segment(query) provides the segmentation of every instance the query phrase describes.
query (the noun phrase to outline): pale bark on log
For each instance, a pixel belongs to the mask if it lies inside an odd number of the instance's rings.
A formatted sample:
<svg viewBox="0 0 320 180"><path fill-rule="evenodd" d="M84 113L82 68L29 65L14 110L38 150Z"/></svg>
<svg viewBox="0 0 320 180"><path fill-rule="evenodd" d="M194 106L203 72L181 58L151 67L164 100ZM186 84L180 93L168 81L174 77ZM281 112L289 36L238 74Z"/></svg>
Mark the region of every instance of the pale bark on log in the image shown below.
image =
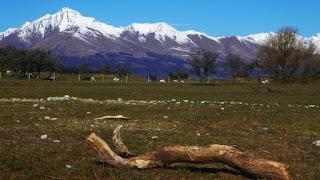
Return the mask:
<svg viewBox="0 0 320 180"><path fill-rule="evenodd" d="M87 138L89 143L100 155L105 162L113 166L121 168L128 168L147 169L160 167L164 167L173 163L207 163L218 162L223 163L245 174L249 174L255 177L271 179L282 179L287 180L289 179L288 166L285 164L264 159L255 158L252 156L246 154L231 146L214 144L206 147L190 146L180 146L166 147L159 151L151 152L138 156L130 158L123 158L113 152L106 142L93 133ZM114 140L115 145L120 153L129 152L128 148L123 144L120 135L120 126L114 131L116 135L115 135L114 139L120 138L120 140Z"/></svg>
<svg viewBox="0 0 320 180"><path fill-rule="evenodd" d="M134 154L129 151L127 147L123 142L121 136L120 131L122 127L122 125L118 126L114 131L113 142L116 149L116 153L120 155L122 157L130 157L135 156Z"/></svg>

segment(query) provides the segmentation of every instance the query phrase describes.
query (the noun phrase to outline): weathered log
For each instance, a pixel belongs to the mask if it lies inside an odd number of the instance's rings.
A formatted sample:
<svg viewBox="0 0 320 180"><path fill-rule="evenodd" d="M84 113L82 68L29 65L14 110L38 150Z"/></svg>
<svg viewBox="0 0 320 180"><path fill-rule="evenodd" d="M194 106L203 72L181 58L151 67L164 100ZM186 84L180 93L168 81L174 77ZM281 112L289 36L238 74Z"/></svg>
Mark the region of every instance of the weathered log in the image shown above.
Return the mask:
<svg viewBox="0 0 320 180"><path fill-rule="evenodd" d="M122 157L131 157L136 156L128 150L127 146L123 143L120 133L120 131L122 127L122 125L118 126L114 131L113 142L116 149L116 153Z"/></svg>
<svg viewBox="0 0 320 180"><path fill-rule="evenodd" d="M231 146L214 144L206 147L190 146L180 146L166 147L159 151L151 152L138 156L130 158L123 158L113 152L106 142L95 134L93 132L87 139L89 143L100 155L104 161L113 166L121 168L128 168L147 169L160 167L164 167L173 163L207 163L218 162L223 163L245 174L249 174L255 177L271 179L282 179L286 180L289 179L288 168L286 164L281 163L264 159L254 158L253 156L246 154ZM120 136L120 128L115 130L116 138ZM126 148L122 149L123 147L119 149L121 153L130 151ZM118 140L115 144L119 144Z"/></svg>

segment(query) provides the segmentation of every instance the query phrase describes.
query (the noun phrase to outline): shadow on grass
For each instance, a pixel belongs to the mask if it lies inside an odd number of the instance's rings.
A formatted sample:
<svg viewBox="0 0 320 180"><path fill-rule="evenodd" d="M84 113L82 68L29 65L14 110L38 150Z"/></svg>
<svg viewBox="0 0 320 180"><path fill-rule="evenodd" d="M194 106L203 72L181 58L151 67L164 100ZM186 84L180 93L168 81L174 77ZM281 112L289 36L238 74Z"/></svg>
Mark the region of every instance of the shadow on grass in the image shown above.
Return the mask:
<svg viewBox="0 0 320 180"><path fill-rule="evenodd" d="M177 166L166 166L164 169L179 171L180 170L188 171L194 173L202 173L213 174L217 174L221 173L228 174L236 176L242 176L249 179L257 179L257 178L249 174L248 174L234 170L225 168L214 168L196 167ZM105 167L111 168L109 167L114 168L107 163L103 162L96 162L95 164L98 166L102 168L107 168Z"/></svg>
<svg viewBox="0 0 320 180"><path fill-rule="evenodd" d="M256 179L255 177L249 174L243 173L235 170L224 168L214 168L196 167L172 167L168 166L170 167L166 167L167 169L176 170L186 170L195 173L201 173L216 174L223 173L238 176L242 176L246 178L252 179Z"/></svg>

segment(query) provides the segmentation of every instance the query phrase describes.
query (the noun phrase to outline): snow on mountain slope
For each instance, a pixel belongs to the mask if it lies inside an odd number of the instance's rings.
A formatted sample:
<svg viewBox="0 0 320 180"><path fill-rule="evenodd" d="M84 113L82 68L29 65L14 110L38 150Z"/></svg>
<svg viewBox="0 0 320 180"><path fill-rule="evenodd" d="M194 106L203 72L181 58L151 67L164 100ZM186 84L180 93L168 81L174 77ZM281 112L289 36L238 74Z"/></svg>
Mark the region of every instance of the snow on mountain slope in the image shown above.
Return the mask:
<svg viewBox="0 0 320 180"><path fill-rule="evenodd" d="M35 37L41 40L47 35L54 31L60 32L79 33L74 35L74 37L78 37L82 40L86 40L85 39L84 35L91 37L97 37L101 35L105 36L105 37L114 39L119 38L122 33L126 31L133 33L138 33L140 37L139 38L140 41L144 41L146 35L154 33L157 40L161 42L166 41L166 38L173 40L180 44L194 44L194 42L187 36L192 35L197 35L201 38L203 36L218 42L218 38L209 36L207 34L190 30L188 31L179 31L169 25L165 23L134 23L126 27L116 27L109 25L103 23L98 21L91 17L84 17L78 12L72 9L68 8L63 8L56 13L51 15L49 14L42 17L32 22L27 22L19 28L15 29L10 29L0 34L0 40L16 32L18 36L22 41L30 43L31 40Z"/></svg>
<svg viewBox="0 0 320 180"><path fill-rule="evenodd" d="M317 52L320 53L320 34L317 34L317 35L310 37L311 42L315 44L317 47Z"/></svg>
<svg viewBox="0 0 320 180"><path fill-rule="evenodd" d="M159 41L165 41L167 37L178 42L179 43L190 43L191 41L187 36L185 33L177 31L177 30L165 23L156 23L152 24L148 23L140 23L142 24L137 23L133 23L125 28L125 30L126 30L133 33L139 33L137 34L146 36L151 33L153 33L155 34L155 38Z"/></svg>
<svg viewBox="0 0 320 180"><path fill-rule="evenodd" d="M146 35L150 34L154 33L157 40L161 41L165 41L166 39L167 38L171 38L169 39L174 40L180 44L182 44L195 43L187 36L190 35L194 35L205 36L211 39L216 40L216 38L215 37L211 37L203 33L195 31L190 30L188 31L179 31L166 23L160 22L162 23L152 23L154 24L146 23L134 23L124 28L124 31L128 31L133 33L137 33L140 35L148 36ZM145 38L141 38L142 42Z"/></svg>
<svg viewBox="0 0 320 180"><path fill-rule="evenodd" d="M6 37L11 34L17 31L17 29L15 28L10 28L4 32L0 33L0 40L4 38L5 37Z"/></svg>
<svg viewBox="0 0 320 180"><path fill-rule="evenodd" d="M267 39L271 36L275 35L275 33L271 32L267 33L263 33L253 34L246 36L242 37L242 39L247 41L261 45L264 44Z"/></svg>
<svg viewBox="0 0 320 180"><path fill-rule="evenodd" d="M119 37L120 33L122 32L122 28L117 28L97 21L93 18L89 17L84 17L78 12L69 8L62 8L60 11L52 15L46 15L37 20L31 22L27 22L18 29L10 29L6 31L0 35L1 39L13 33L18 33L18 35L23 41L28 42L35 36L41 39L45 37L45 35L53 31L64 32L79 33L89 35L95 37L99 36L101 34L105 36L110 38L114 38Z"/></svg>

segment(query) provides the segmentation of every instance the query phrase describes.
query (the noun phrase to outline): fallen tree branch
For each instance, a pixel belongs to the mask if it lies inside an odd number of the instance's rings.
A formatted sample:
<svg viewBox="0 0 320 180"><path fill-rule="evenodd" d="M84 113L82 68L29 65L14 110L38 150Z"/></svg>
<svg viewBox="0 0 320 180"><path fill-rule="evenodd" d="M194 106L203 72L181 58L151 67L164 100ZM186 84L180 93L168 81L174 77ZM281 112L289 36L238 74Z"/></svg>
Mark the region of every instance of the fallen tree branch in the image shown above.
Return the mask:
<svg viewBox="0 0 320 180"><path fill-rule="evenodd" d="M122 125L118 126L114 131L113 142L116 149L117 154L121 156L122 157L131 157L135 156L134 154L129 151L126 145L124 145L124 144L121 137L120 132L120 131L122 127Z"/></svg>
<svg viewBox="0 0 320 180"><path fill-rule="evenodd" d="M93 132L87 139L89 143L100 155L102 159L110 165L121 168L129 168L146 169L164 167L173 163L178 163L182 162L187 163L207 163L218 162L223 163L245 174L249 174L255 177L273 179L282 179L287 180L289 179L288 166L282 163L277 162L264 159L255 158L252 156L244 153L235 148L230 146L214 144L206 147L190 146L180 146L166 147L159 151L150 152L139 156L128 158L124 158L113 152L106 142L95 134ZM120 131L121 127L118 127L115 131L115 139L119 139L114 143L120 153L129 153L128 149L122 142L120 135Z"/></svg>

